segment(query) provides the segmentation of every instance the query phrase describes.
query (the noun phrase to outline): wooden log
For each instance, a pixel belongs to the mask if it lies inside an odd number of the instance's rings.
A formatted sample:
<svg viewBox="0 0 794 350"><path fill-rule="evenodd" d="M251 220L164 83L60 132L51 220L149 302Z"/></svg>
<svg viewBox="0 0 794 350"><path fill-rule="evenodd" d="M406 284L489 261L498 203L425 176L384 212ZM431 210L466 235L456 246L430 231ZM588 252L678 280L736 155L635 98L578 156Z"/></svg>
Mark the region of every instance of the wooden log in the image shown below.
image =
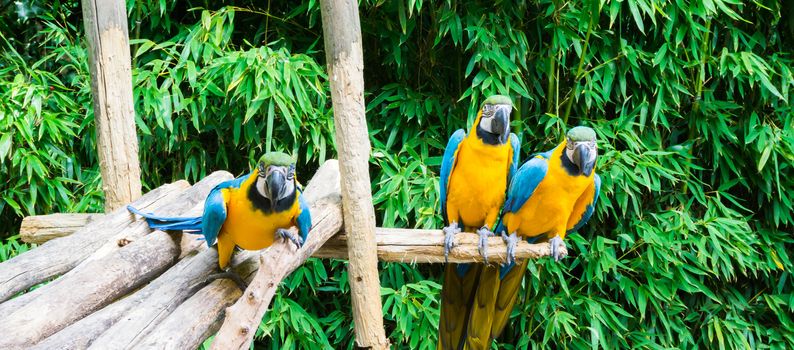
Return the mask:
<svg viewBox="0 0 794 350"><path fill-rule="evenodd" d="M444 235L441 230L401 229L391 228L377 228L376 232L377 254L380 261L414 263L445 263L443 251ZM449 263L457 263L484 262L478 250L478 234L463 232L455 236L456 243L449 255ZM339 234L330 239L322 248L315 253L313 257L347 259L347 243L350 238L344 234ZM536 259L550 255L550 247L548 243L530 244L522 240L517 244L515 252L516 259ZM501 237L489 237L488 242L488 251L489 263L498 264L506 262L506 246Z"/></svg>
<svg viewBox="0 0 794 350"><path fill-rule="evenodd" d="M375 235L379 261L390 262L421 263L444 263L443 250L443 233L439 230L405 229L377 227ZM459 263L484 262L477 252L478 235L464 232L456 237L456 246L450 254L449 262ZM342 259L347 260L347 242L348 238L343 232L334 236L313 255L313 257ZM548 256L549 248L548 243L530 244L523 242L519 242L516 251L516 259L535 259ZM501 237L490 237L488 246L489 262L494 263L501 263L505 261L506 247ZM49 218L44 218L39 221L56 231L63 232L68 231L69 227L58 227L56 222L51 222ZM70 220L84 220L87 216L99 214L53 214L66 216ZM52 215L30 216L24 220L31 218L48 217ZM190 250L183 247L183 251Z"/></svg>
<svg viewBox="0 0 794 350"><path fill-rule="evenodd" d="M196 349L207 339L219 329L224 315L224 309L233 304L241 296L242 292L233 281L226 279L222 279L214 281L180 306L151 332L142 342L135 345L134 349ZM190 320L187 324L184 320Z"/></svg>
<svg viewBox="0 0 794 350"><path fill-rule="evenodd" d="M33 349L84 349L93 343L109 329L113 329L120 324L130 325L142 320L151 320L164 316L192 293L191 288L198 286L205 280L217 262L217 252L213 249L203 249L194 252L141 289L68 326L39 343ZM117 341L128 340L130 334L135 334L135 330L115 333ZM154 308L161 308L164 315L158 316L158 310L150 311Z"/></svg>
<svg viewBox="0 0 794 350"><path fill-rule="evenodd" d="M389 343L384 331L375 239L375 221L368 165L371 149L365 114L362 43L358 4L356 0L320 0L325 49L335 121L335 137L339 155L345 229L351 237L348 247L349 253L348 269L355 333L355 341L358 347L377 349L388 349Z"/></svg>
<svg viewBox="0 0 794 350"><path fill-rule="evenodd" d="M71 269L105 243L111 236L122 228L130 225L132 216L125 208L121 208L99 220L92 222L71 235L50 241L32 250L0 263L0 303L32 286L46 281ZM148 193L133 203L136 207L151 210L158 208L173 200L190 186L186 181L179 181L172 184L162 186Z"/></svg>
<svg viewBox="0 0 794 350"><path fill-rule="evenodd" d="M238 300L242 293L235 283L227 279L220 279L212 282L182 304L146 335L140 343L135 344L130 348L139 349L196 349L207 339L219 329L224 316L224 310ZM250 282L259 267L259 253L245 252L250 254L236 254L232 263L234 271L245 280ZM190 324L185 323L186 318L191 320Z"/></svg>
<svg viewBox="0 0 794 350"><path fill-rule="evenodd" d="M122 220L120 223L115 222L97 227L87 226L90 230L82 230L70 236L54 240L20 256L31 254L37 257L33 261L37 262L50 269L59 268L60 273L67 272L64 276L42 287L0 305L0 314L9 314L31 300L45 294L56 284L68 279L70 275L78 272L84 266L90 262L101 258L117 251L126 244L139 238L151 231L147 223L128 212L126 208L120 208ZM188 189L176 195L167 203L161 203L155 206L145 207L141 210L151 211L168 216L175 216L186 215L191 207L200 206L211 189L219 183L232 178L230 173L223 171L215 171ZM58 247L61 251L55 252L59 259L68 260L69 265L47 266L46 262L54 259L50 256L40 255L39 251L48 246ZM2 273L2 264L0 264L0 273Z"/></svg>
<svg viewBox="0 0 794 350"><path fill-rule="evenodd" d="M58 214L38 215L25 217L22 221L19 232L22 241L28 243L37 244L41 244L58 237L68 236L91 222L104 216L101 214L77 213L56 213Z"/></svg>
<svg viewBox="0 0 794 350"><path fill-rule="evenodd" d="M166 204L159 208L150 211L163 216L188 216L203 212L203 204L207 196L212 189L220 183L235 178L232 174L223 170L213 172L195 184L186 191L181 194L172 202ZM141 220L140 224L142 229L123 232L119 232L103 245L95 250L87 259L74 268L78 269L83 265L94 260L99 259L121 248L125 242L131 242L147 234L151 230L146 222Z"/></svg>
<svg viewBox="0 0 794 350"><path fill-rule="evenodd" d="M144 339L146 335L157 327L159 322L167 316L183 302L207 283L207 279L213 272L217 272L218 256L216 249L203 249L202 253L192 258L184 259L165 273L151 284L160 282L161 287L149 297L128 312L92 343L90 348L97 349L125 349L136 348L132 345ZM192 323L198 321L192 318L186 318ZM185 325L184 319L181 325Z"/></svg>
<svg viewBox="0 0 794 350"><path fill-rule="evenodd" d="M131 60L125 2L121 0L82 0L83 19L89 50L89 62L96 129L98 154L105 198L105 211L109 212L119 208L141 196L140 166L138 156L138 143L134 118L131 69Z"/></svg>
<svg viewBox="0 0 794 350"><path fill-rule="evenodd" d="M313 224L306 243L297 251L292 243L278 242L260 254L260 265L269 267L259 269L251 283L238 301L226 310L224 321L212 345L211 349L248 349L260 321L267 310L280 282L300 265L342 227L342 217L338 163L334 160L329 160L319 170L304 192L309 203Z"/></svg>
<svg viewBox="0 0 794 350"><path fill-rule="evenodd" d="M71 276L70 280L55 284L43 295L32 300L11 314L4 316L4 322L0 322L0 334L13 335L0 338L0 349L20 349L28 347L101 308L117 298L124 295L160 274L175 262L179 254L179 244L170 234L160 231L156 231L143 238L133 242L107 257L92 262L78 273Z"/></svg>

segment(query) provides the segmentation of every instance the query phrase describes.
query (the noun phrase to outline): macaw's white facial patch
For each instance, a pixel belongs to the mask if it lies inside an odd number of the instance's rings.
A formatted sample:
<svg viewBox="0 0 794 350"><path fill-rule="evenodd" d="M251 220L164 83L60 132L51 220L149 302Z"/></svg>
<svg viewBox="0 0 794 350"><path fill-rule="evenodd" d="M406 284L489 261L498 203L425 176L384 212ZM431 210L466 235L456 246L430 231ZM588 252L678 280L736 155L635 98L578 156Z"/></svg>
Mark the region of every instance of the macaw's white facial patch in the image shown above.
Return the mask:
<svg viewBox="0 0 794 350"><path fill-rule="evenodd" d="M492 134L504 134L509 131L509 116L512 110L511 105L495 105L485 104L482 108L482 115L479 124L480 129ZM498 113L500 119L507 119L505 120L496 121Z"/></svg>
<svg viewBox="0 0 794 350"><path fill-rule="evenodd" d="M269 199L271 197L270 196L267 191L266 180L267 179L263 176L258 176L256 181L255 186L258 192L261 196Z"/></svg>

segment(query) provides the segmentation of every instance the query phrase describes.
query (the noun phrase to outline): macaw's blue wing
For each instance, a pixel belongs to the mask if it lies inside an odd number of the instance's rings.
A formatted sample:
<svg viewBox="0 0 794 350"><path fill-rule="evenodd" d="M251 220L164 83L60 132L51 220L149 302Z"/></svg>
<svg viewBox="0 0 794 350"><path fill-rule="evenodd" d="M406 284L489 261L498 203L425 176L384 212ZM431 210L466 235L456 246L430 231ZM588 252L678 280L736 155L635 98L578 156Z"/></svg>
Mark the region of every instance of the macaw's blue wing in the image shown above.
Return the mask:
<svg viewBox="0 0 794 350"><path fill-rule="evenodd" d="M600 177L597 173L594 176L594 192L592 200L587 206L582 216L575 226L571 229L565 233L570 233L578 231L582 227L587 223L592 216L594 212L595 203L596 203L599 196L601 183Z"/></svg>
<svg viewBox="0 0 794 350"><path fill-rule="evenodd" d="M211 190L205 202L204 211L202 216L201 231L206 241L208 246L214 245L222 226L226 219L227 215L226 200L223 194L223 189L238 188L248 179L251 173L238 178L220 183Z"/></svg>
<svg viewBox="0 0 794 350"><path fill-rule="evenodd" d="M510 135L510 140L512 156L509 167L507 183L509 185L518 168L518 166L520 163L520 141L516 134L512 133Z"/></svg>
<svg viewBox="0 0 794 350"><path fill-rule="evenodd" d="M142 216L147 222L151 229L160 230L173 230L196 231L200 230L202 217L168 217L155 215L151 213L144 213L128 204L127 209L133 213Z"/></svg>
<svg viewBox="0 0 794 350"><path fill-rule="evenodd" d="M311 216L310 211L308 204L303 196L299 196L300 213L297 218L297 224L299 231L300 235L305 243L306 242L308 234L311 228L312 224Z"/></svg>
<svg viewBox="0 0 794 350"><path fill-rule="evenodd" d="M222 188L215 187L209 194L206 200L202 220L202 226L201 231L206 241L208 246L212 246L215 242L222 226L225 221L227 216L226 203L222 192Z"/></svg>
<svg viewBox="0 0 794 350"><path fill-rule="evenodd" d="M545 177L548 167L548 161L541 153L534 156L520 167L509 184L505 205L504 212L517 212L533 194L536 188Z"/></svg>
<svg viewBox="0 0 794 350"><path fill-rule="evenodd" d="M441 166L440 183L440 197L441 209L444 222L448 224L447 220L446 206L447 192L452 172L455 166L457 154L461 143L467 135L463 129L458 129L450 138L446 147Z"/></svg>

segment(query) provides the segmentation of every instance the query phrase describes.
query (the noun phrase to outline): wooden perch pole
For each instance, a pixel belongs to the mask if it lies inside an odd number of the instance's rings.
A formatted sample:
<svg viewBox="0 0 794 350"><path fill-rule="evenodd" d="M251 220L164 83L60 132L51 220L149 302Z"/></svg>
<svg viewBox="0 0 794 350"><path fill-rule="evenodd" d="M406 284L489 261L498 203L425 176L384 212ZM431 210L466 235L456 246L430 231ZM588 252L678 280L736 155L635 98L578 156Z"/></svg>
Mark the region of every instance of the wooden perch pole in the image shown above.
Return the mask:
<svg viewBox="0 0 794 350"><path fill-rule="evenodd" d="M56 213L58 214L28 216L23 219L20 229L20 234L21 240L27 243L41 244L53 239L69 235L91 222L102 217L102 214L66 214Z"/></svg>
<svg viewBox="0 0 794 350"><path fill-rule="evenodd" d="M335 125L335 136L339 156L345 228L351 238L348 245L349 259L348 269L357 347L386 350L390 346L384 330L375 240L375 221L368 165L371 148L365 115L362 42L357 0L320 0L327 65L333 104Z"/></svg>
<svg viewBox="0 0 794 350"><path fill-rule="evenodd" d="M131 73L131 60L125 2L121 0L82 0L83 19L89 50L89 61L96 128L98 153L105 197L105 211L110 212L131 202L141 196L140 168L138 156L138 141L135 127Z"/></svg>
<svg viewBox="0 0 794 350"><path fill-rule="evenodd" d="M233 305L227 309L223 324L218 332L211 349L218 350L241 349L249 349L255 331L268 307L281 281L299 266L327 241L330 237L339 232L342 226L342 219L338 163L334 160L328 160L318 171L305 190L304 195L309 203L312 220L312 228L304 245L297 251L291 243L279 241L260 254L260 260L260 268L241 298Z"/></svg>
<svg viewBox="0 0 794 350"><path fill-rule="evenodd" d="M106 215L72 235L51 241L38 248L14 258L0 265L0 286L4 285L2 277L6 274L5 263L11 263L11 270L21 270L25 272L10 280L8 285L17 288L22 285L33 285L53 276L64 273L65 275L42 287L13 299L0 305L0 312L7 314L36 297L48 293L48 289L68 278L90 262L105 256L120 249L125 244L118 244L135 240L152 231L143 220L132 214L125 208L118 208L113 214ZM203 179L190 188L165 197L162 188L169 189L164 186L148 193L133 204L138 209L155 212L167 216L183 216L194 206L203 202L210 190L219 183L233 177L230 173L223 171L216 171ZM189 185L185 180L168 186L177 186L180 190ZM147 204L146 198L158 198L153 204ZM39 270L32 266L42 266Z"/></svg>
<svg viewBox="0 0 794 350"><path fill-rule="evenodd" d="M420 263L445 263L443 251L444 233L440 230L405 229L387 228L376 228L376 234L377 254L380 261L389 262ZM464 232L455 236L455 247L449 254L449 263L459 263L484 262L478 251L478 234ZM329 258L348 259L348 237L344 234L338 234L331 239L313 256L323 258ZM530 244L525 241L519 241L515 250L516 260L536 259L550 255L550 247L548 243ZM491 237L488 241L488 251L489 263L498 264L506 262L506 245L501 237ZM562 251L567 255L567 249Z"/></svg>
<svg viewBox="0 0 794 350"><path fill-rule="evenodd" d="M83 227L72 235L50 241L37 248L6 261L0 264L0 302L7 300L16 294L30 287L70 270L121 231L134 230L149 231L140 220L132 220L133 216L125 208L121 208ZM154 210L173 200L190 186L186 181L179 181L172 184L164 185L148 193L133 203L137 207L146 210ZM0 304L1 309L9 303ZM9 302L13 302L24 297L22 296Z"/></svg>
<svg viewBox="0 0 794 350"><path fill-rule="evenodd" d="M70 283L58 283L49 288L47 293L37 298L10 314L4 314L4 322L0 322L0 334L13 334L13 337L0 337L0 349L12 349L23 348L36 343L76 321L88 315L162 273L175 262L179 254L179 245L171 236L161 231L156 231L140 240L133 242L117 252L103 259L95 261L70 278ZM158 250L158 254L151 253Z"/></svg>

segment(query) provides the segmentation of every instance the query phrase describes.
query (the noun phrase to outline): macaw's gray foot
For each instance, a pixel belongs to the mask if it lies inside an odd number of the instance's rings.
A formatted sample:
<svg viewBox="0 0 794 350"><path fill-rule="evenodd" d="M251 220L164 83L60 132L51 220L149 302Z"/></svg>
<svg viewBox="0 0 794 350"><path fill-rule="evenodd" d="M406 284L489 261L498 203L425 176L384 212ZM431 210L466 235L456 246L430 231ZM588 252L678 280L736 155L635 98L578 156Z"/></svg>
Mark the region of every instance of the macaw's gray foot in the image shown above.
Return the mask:
<svg viewBox="0 0 794 350"><path fill-rule="evenodd" d="M488 229L488 227L484 226L477 230L477 234L479 235L479 239L478 248L480 254L483 258L485 264L488 264L487 253L487 248L488 244L487 242L488 238L494 236L494 233Z"/></svg>
<svg viewBox="0 0 794 350"><path fill-rule="evenodd" d="M551 256L554 258L555 262L558 262L568 254L562 250L565 248L565 244L559 236L556 236L549 240L549 242L551 249Z"/></svg>
<svg viewBox="0 0 794 350"><path fill-rule="evenodd" d="M281 228L276 230L276 235L283 240L288 240L294 243L298 249L302 247L303 243L304 243L302 238L298 235L289 230Z"/></svg>
<svg viewBox="0 0 794 350"><path fill-rule="evenodd" d="M506 264L509 265L515 263L515 249L519 240L520 240L515 232L508 235L503 231L501 235L504 241L507 246L507 259Z"/></svg>
<svg viewBox="0 0 794 350"><path fill-rule="evenodd" d="M448 226L444 227L442 230L445 235L444 246L444 250L445 262L448 262L448 256L451 249L455 246L455 242L454 238L456 234L461 232L461 230L457 223L458 222L453 222Z"/></svg>
<svg viewBox="0 0 794 350"><path fill-rule="evenodd" d="M231 268L227 268L221 272L212 274L205 280L206 283L210 283L216 279L225 278L232 280L240 289L241 291L245 291L248 285L238 274L231 270Z"/></svg>

